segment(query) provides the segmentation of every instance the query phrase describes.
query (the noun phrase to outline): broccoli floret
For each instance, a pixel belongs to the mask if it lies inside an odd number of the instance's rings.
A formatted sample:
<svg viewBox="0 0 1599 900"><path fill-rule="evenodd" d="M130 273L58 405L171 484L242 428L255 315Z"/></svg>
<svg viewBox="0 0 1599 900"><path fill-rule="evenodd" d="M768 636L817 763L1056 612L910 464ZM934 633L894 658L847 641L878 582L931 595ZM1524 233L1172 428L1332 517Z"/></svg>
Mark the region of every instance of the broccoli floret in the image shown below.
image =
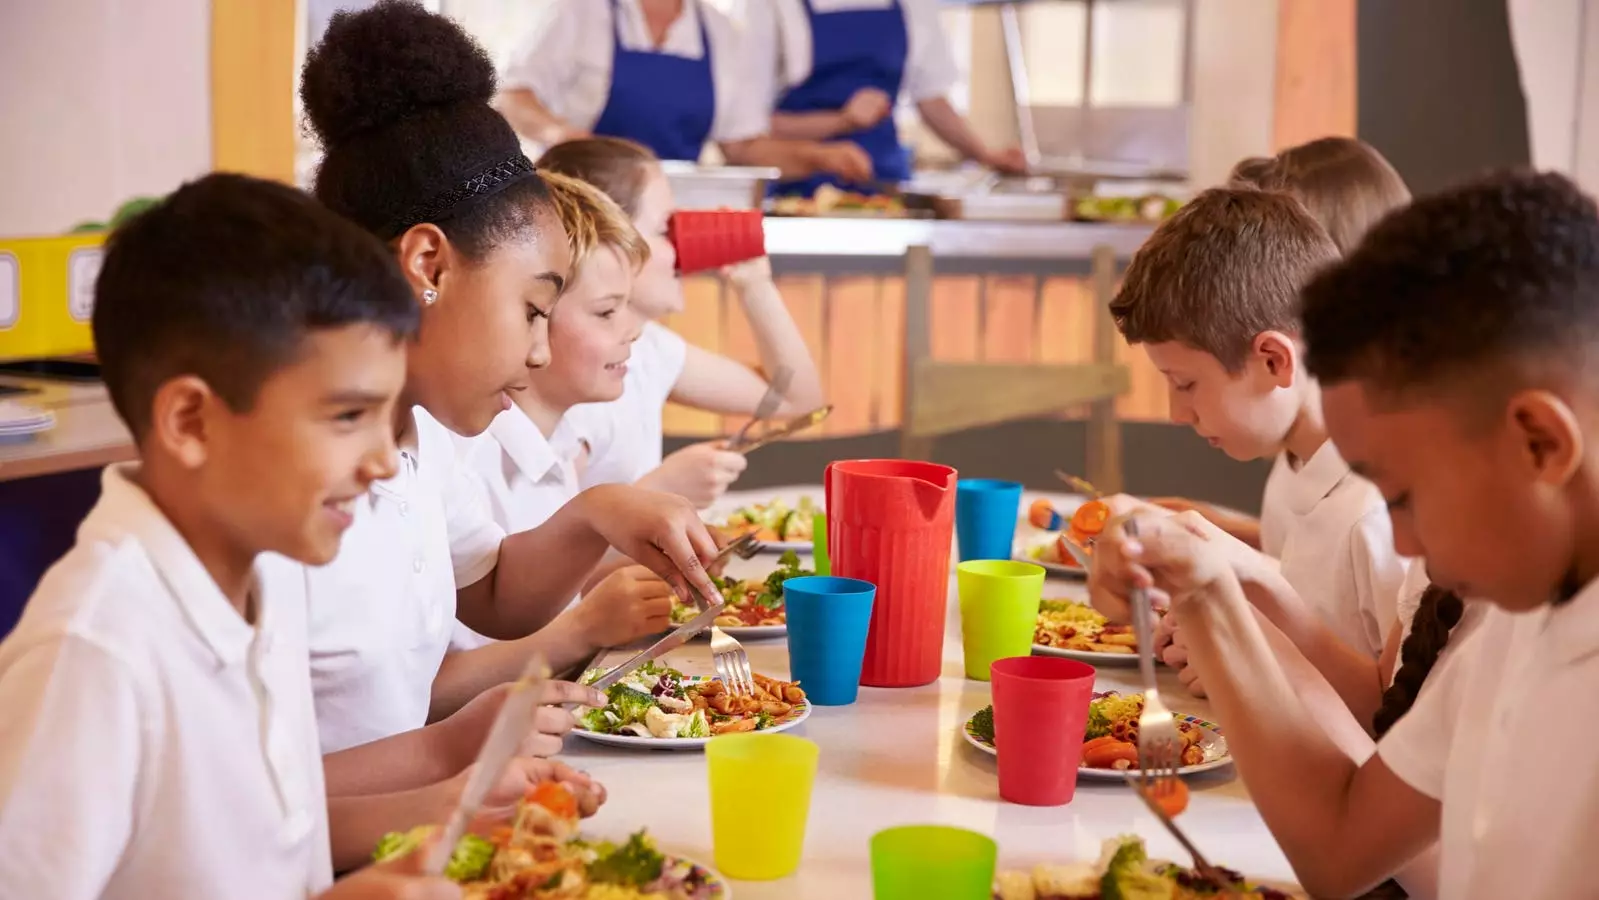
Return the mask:
<svg viewBox="0 0 1599 900"><path fill-rule="evenodd" d="M1089 716L1086 724L1084 740L1092 740L1110 734L1111 719L1107 717L1098 703L1091 703L1089 707Z"/></svg>
<svg viewBox="0 0 1599 900"><path fill-rule="evenodd" d="M444 870L444 876L458 883L463 883L480 879L486 875L496 851L495 845L481 836L469 833L462 837L456 846Z"/></svg>
<svg viewBox="0 0 1599 900"><path fill-rule="evenodd" d="M765 712L759 712L756 717L755 731L763 730L771 727L775 722L774 718L769 714Z"/></svg>
<svg viewBox="0 0 1599 900"><path fill-rule="evenodd" d="M976 737L992 745L995 741L995 730L992 706L987 706L977 712L970 721L970 728Z"/></svg>
<svg viewBox="0 0 1599 900"><path fill-rule="evenodd" d="M1101 881L1101 900L1169 900L1173 892L1174 882L1146 868L1147 854L1141 839L1134 837L1124 837L1112 855Z"/></svg>
<svg viewBox="0 0 1599 900"><path fill-rule="evenodd" d="M611 688L608 694L609 703L607 708L618 717L620 726L642 722L650 709L655 708L655 702L651 695L630 686L619 684Z"/></svg>
<svg viewBox="0 0 1599 900"><path fill-rule="evenodd" d="M815 573L801 568L798 556L793 550L784 552L779 558L779 567L768 575L764 583L764 591L752 601L757 605L767 608L774 608L782 602L783 592L782 587L784 582L791 578L807 576Z"/></svg>
<svg viewBox="0 0 1599 900"><path fill-rule="evenodd" d="M379 841L373 853L373 862L381 862L405 856L417 848L433 833L432 826L418 826L406 832L391 832L384 835Z"/></svg>
<svg viewBox="0 0 1599 900"><path fill-rule="evenodd" d="M597 668L593 668L585 671L579 679L579 683L586 685L590 685L597 681L604 674L604 670Z"/></svg>
<svg viewBox="0 0 1599 900"><path fill-rule="evenodd" d="M465 882L483 878L496 851L495 845L480 836L468 833L461 838L444 870L445 877L457 882ZM433 826L418 826L406 832L391 832L381 838L373 854L374 862L383 862L405 856L413 852L434 833Z"/></svg>
<svg viewBox="0 0 1599 900"><path fill-rule="evenodd" d="M611 733L614 726L604 709L590 709L584 711L579 717L579 723L582 728L592 732L604 734Z"/></svg>
<svg viewBox="0 0 1599 900"><path fill-rule="evenodd" d="M659 879L664 865L664 857L656 849L645 831L641 831L631 836L625 844L619 847L602 846L600 854L588 867L589 878L595 882L641 887Z"/></svg>

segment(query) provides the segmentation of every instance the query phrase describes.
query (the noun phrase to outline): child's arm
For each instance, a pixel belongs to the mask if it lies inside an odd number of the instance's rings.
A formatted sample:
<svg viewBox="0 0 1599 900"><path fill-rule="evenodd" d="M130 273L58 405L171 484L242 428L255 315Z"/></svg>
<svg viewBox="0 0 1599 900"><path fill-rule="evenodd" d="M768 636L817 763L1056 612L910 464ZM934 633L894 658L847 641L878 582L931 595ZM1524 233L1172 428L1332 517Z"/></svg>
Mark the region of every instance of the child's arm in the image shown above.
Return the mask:
<svg viewBox="0 0 1599 900"><path fill-rule="evenodd" d="M1256 550L1261 548L1260 519L1242 514L1227 513L1210 504L1183 498L1165 497L1151 499L1150 503L1177 513L1192 510L1222 530Z"/></svg>
<svg viewBox="0 0 1599 900"><path fill-rule="evenodd" d="M523 638L551 622L577 592L612 545L664 579L681 596L716 596L715 589L701 563L715 556L717 546L693 507L680 497L613 483L586 489L538 527L506 537L499 546L498 562L487 575L457 590L457 616L463 624L485 636L503 639Z"/></svg>
<svg viewBox="0 0 1599 900"><path fill-rule="evenodd" d="M684 366L670 393L671 400L700 410L745 416L753 412L768 387L767 378L784 366L794 374L776 416L792 416L811 411L825 403L818 369L772 278L769 260L762 258L730 267L729 277L742 300L755 340L764 377L728 357L688 345Z"/></svg>
<svg viewBox="0 0 1599 900"><path fill-rule="evenodd" d="M1314 895L1343 896L1358 893L1390 877L1437 839L1441 805L1397 776L1379 756L1358 765L1328 733L1277 661L1272 647L1224 552L1172 519L1144 519L1137 540L1126 539L1119 525L1108 528L1096 545L1093 587L1095 605L1112 617L1124 617L1131 585L1156 586L1173 599L1173 612L1187 636L1191 664L1196 667L1229 738L1229 748L1254 801L1305 886Z"/></svg>

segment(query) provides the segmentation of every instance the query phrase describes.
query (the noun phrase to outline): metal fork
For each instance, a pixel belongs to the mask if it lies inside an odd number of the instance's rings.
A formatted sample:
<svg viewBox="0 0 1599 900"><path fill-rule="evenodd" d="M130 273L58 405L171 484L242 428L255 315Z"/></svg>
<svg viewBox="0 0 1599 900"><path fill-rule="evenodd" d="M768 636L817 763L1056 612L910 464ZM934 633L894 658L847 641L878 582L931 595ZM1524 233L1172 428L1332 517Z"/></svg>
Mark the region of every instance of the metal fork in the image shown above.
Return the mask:
<svg viewBox="0 0 1599 900"><path fill-rule="evenodd" d="M753 415L727 443L727 449L736 451L744 444L752 427L757 423L770 418L781 407L793 376L793 370L787 366L779 366L774 372L766 392L758 403Z"/></svg>
<svg viewBox="0 0 1599 900"><path fill-rule="evenodd" d="M1140 771L1147 779L1176 778L1183 744L1172 713L1161 700L1156 680L1154 660L1153 613L1147 592L1141 588L1133 590L1129 598L1135 634L1138 645L1140 674L1144 683L1144 704L1138 720L1139 729L1138 750ZM1137 521L1129 520L1124 527L1128 537L1137 538Z"/></svg>
<svg viewBox="0 0 1599 900"><path fill-rule="evenodd" d="M734 696L752 696L756 691L747 654L741 644L718 627L711 628L711 646L714 665L719 678Z"/></svg>
<svg viewBox="0 0 1599 900"><path fill-rule="evenodd" d="M1131 773L1124 773L1125 780L1147 807L1192 858L1196 872L1223 892L1222 897L1233 900L1239 896L1232 879L1210 863L1154 798L1152 794L1153 785L1147 773L1142 773L1136 780Z"/></svg>

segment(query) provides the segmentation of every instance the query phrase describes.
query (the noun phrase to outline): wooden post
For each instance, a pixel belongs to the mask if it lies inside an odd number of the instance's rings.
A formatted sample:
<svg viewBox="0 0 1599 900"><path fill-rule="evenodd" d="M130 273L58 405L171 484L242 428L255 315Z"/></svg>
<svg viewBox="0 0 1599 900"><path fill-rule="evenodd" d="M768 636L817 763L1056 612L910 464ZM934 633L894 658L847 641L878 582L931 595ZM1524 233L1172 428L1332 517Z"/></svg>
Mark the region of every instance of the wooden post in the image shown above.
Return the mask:
<svg viewBox="0 0 1599 900"><path fill-rule="evenodd" d="M1123 489L1121 438L1115 396L1095 401L1091 404L1087 424L1087 478L1103 493L1116 493ZM1093 330L1093 362L1100 365L1112 365L1115 361L1116 344L1119 339L1109 307L1116 290L1116 257L1111 247L1099 246L1092 251L1092 286L1094 303Z"/></svg>
<svg viewBox="0 0 1599 900"><path fill-rule="evenodd" d="M900 457L907 459L931 460L934 437L914 432L918 399L918 372L931 358L931 301L934 266L932 251L929 246L913 246L908 248L905 258L906 294L905 304L904 379L902 390Z"/></svg>

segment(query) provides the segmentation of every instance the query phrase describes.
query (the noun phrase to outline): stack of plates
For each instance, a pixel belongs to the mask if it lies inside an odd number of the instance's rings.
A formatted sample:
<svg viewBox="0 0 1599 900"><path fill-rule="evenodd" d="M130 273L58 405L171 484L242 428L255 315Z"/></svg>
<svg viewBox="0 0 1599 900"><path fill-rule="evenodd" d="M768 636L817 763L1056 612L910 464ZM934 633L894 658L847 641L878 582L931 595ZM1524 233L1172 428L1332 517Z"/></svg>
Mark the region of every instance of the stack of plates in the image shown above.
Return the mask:
<svg viewBox="0 0 1599 900"><path fill-rule="evenodd" d="M0 442L24 438L48 430L55 425L55 416L51 411L15 401L0 400Z"/></svg>

